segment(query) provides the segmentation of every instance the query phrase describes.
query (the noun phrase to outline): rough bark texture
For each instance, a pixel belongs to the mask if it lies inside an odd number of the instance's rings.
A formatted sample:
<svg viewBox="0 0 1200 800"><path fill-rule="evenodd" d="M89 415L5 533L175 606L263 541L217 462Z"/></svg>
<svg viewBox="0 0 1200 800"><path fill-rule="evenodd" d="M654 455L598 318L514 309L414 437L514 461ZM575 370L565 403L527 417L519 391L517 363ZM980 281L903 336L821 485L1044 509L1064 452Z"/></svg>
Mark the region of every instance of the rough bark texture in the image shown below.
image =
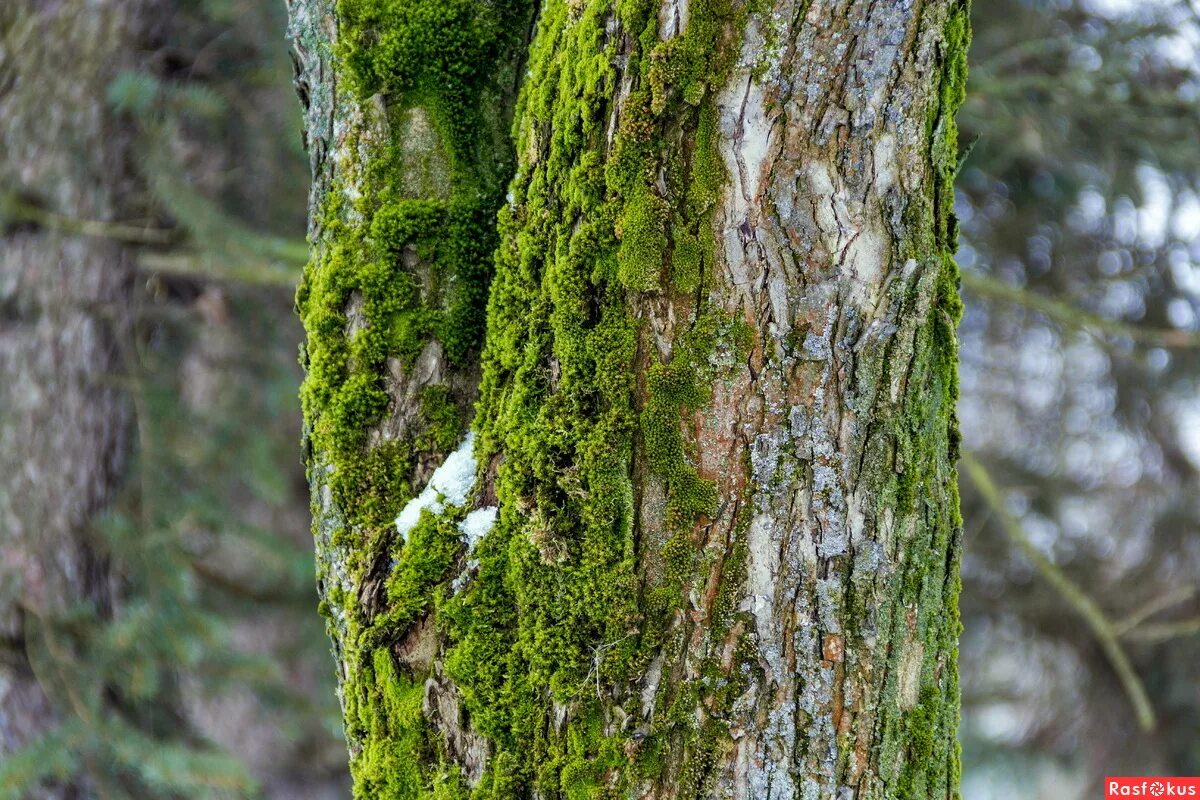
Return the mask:
<svg viewBox="0 0 1200 800"><path fill-rule="evenodd" d="M496 238L494 222L513 163L509 129L531 9L520 0L489 5L467 0L430 0L401 4L372 0L291 0L289 29L313 172L309 237L315 250L296 300L309 337L301 358L308 374L302 391L321 606L332 639L357 796L370 797L420 782L394 752L421 735L421 682L399 702L388 653L458 554L446 541L421 552L415 568L397 570L396 553L402 546L392 521L466 432L477 394L484 309ZM436 651L434 629L427 625L408 647L418 652Z"/></svg>
<svg viewBox="0 0 1200 800"><path fill-rule="evenodd" d="M447 423L436 446L381 460L397 442L416 441L435 423L414 387L437 385L464 410L472 395L471 349L449 355L456 328L425 327L411 343L405 314L448 307L433 293L439 249L422 249L427 224L450 224L449 205L424 218L415 211L456 190L456 169L424 154L492 143L500 125L454 127L427 112L429 138L414 133L428 86L455 86L454 74L474 93L509 84L523 28L496 34L524 12L476 4L295 1L293 9L316 168L314 258L298 301L308 329L306 401L322 589L339 660L357 795L362 797L940 798L957 796L957 569L960 534L955 470L956 324L959 313L951 189L957 148L953 117L964 88L967 6L960 0L788 2L550 0L539 9L515 112L516 170L500 221L474 434L447 464L476 470L475 488L465 501L440 470L421 499L406 505L459 432ZM418 286L419 300L397 308L378 303L398 287Z"/></svg>
<svg viewBox="0 0 1200 800"><path fill-rule="evenodd" d="M58 723L58 710L71 702L73 676L58 673L54 648L71 646L51 632L58 617L82 603L103 612L113 601L114 587L103 556L97 552L92 524L113 498L129 449L131 415L119 383L122 370L117 344L130 325L131 258L126 248L115 242L14 224L0 230L0 419L0 717L0 758L33 742ZM57 3L5 2L0 16L0 189L53 213L76 219L123 221L135 216L129 157L132 136L109 111L105 98L109 82L143 48L154 5L137 0L69 0ZM76 796L84 784L69 781L38 795L47 798Z"/></svg>

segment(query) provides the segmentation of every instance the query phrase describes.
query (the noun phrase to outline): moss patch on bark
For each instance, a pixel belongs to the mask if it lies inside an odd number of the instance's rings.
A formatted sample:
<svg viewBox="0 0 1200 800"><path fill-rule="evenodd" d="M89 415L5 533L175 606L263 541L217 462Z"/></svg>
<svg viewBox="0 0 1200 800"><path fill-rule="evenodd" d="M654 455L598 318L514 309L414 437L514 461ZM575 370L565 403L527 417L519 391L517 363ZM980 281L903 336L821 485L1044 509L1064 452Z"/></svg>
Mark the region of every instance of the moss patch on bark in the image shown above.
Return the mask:
<svg viewBox="0 0 1200 800"><path fill-rule="evenodd" d="M356 797L457 797L461 779L421 711L425 677L397 663L392 649L414 623L433 612L463 548L453 515L425 516L404 542L395 534L394 519L419 486L414 486L419 466L440 460L462 437L471 410L449 385L433 384L422 390L401 438L372 436L397 402L389 393L396 371L406 376L425 354L451 373L478 358L496 241L496 215L514 164L507 117L532 4L526 0L482 4L465 0L337 0L338 35L331 57L339 100L327 168L332 175L319 216L314 253L297 294L297 307L308 336L301 358L307 372L301 394L315 486L327 488L333 514L317 522L334 526L328 542L349 579L324 574L322 607L345 671L341 689ZM370 611L371 595L380 597L382 609Z"/></svg>
<svg viewBox="0 0 1200 800"><path fill-rule="evenodd" d="M622 2L615 11L621 25L614 35L610 2L550 2L543 8L518 113L519 171L500 221L501 239L490 303L478 426L483 460L496 457L500 520L475 553L480 566L469 584L439 610L449 642L445 668L463 694L473 724L494 748L484 785L498 781L524 794L586 798L617 796L661 770L646 742L661 741L656 729L691 726L683 697L642 731L635 722L642 699L632 691L662 642L660 635L700 566L685 533L714 503L714 492L692 467L682 417L708 403L708 387L725 364L718 355L745 347L746 330L710 308L694 307L671 360L642 370L645 331L632 312L641 294L698 289L704 265L713 263L710 209L724 172L711 149L713 111L704 103L723 78L717 49L736 45L737 14L726 4L694 3L686 37L691 60L707 54L709 68L685 94L652 90L650 72L684 57L658 40L657 9L649 2ZM669 589L647 598L639 576L632 475L639 453L666 482L679 574ZM611 146L607 129L622 74L631 80ZM667 130L682 125L687 152L668 144ZM706 118L709 135L699 156L690 143ZM674 171L666 192L657 175ZM687 242L679 259L677 231Z"/></svg>

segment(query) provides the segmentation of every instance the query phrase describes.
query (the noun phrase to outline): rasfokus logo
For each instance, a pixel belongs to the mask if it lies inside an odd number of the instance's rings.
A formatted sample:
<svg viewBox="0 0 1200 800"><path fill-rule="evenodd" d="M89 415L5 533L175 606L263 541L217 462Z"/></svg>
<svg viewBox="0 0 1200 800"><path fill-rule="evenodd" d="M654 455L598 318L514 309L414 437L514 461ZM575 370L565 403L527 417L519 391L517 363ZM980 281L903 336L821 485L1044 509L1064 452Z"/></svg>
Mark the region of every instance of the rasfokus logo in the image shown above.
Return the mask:
<svg viewBox="0 0 1200 800"><path fill-rule="evenodd" d="M1192 797L1200 799L1200 777L1105 777L1105 800L1112 800L1116 798L1161 798Z"/></svg>

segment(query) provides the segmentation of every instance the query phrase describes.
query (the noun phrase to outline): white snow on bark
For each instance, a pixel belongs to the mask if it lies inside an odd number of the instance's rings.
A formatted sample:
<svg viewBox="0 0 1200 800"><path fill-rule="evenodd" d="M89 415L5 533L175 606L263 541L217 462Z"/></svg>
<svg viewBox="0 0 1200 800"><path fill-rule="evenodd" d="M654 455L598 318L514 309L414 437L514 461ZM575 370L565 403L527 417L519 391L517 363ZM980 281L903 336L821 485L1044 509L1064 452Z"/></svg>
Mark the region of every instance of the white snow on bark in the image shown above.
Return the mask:
<svg viewBox="0 0 1200 800"><path fill-rule="evenodd" d="M466 542L468 552L473 551L475 546L494 525L498 514L498 506L489 506L484 508L474 510L467 514L466 518L460 523L458 527Z"/></svg>
<svg viewBox="0 0 1200 800"><path fill-rule="evenodd" d="M398 531L405 540L418 523L422 512L426 510L435 515L448 506L461 506L465 504L473 486L477 467L473 451L475 433L469 432L459 447L435 470L424 490L415 498L408 502L396 519L395 523Z"/></svg>

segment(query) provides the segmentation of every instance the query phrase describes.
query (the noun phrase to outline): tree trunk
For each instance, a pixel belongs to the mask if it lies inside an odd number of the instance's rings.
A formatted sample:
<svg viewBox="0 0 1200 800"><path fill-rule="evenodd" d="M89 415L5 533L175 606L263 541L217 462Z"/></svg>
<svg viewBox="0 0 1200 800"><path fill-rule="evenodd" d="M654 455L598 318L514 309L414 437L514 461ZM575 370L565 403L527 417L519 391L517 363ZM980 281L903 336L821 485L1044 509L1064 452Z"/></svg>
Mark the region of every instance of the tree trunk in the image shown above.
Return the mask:
<svg viewBox="0 0 1200 800"><path fill-rule="evenodd" d="M0 761L53 733L66 717L94 712L89 699L78 697L79 676L62 672L66 661L55 648L73 646L56 628L66 613L79 618L80 606L105 616L115 598L113 580L92 526L114 498L130 448L131 416L127 398L119 387L123 368L117 351L130 326L131 256L123 244L8 219L6 202L36 208L48 218L121 222L140 215L129 167L133 133L111 114L106 100L109 83L143 51L153 18L152 5L141 0L69 0L57 3L6 2L0 12L0 208L0 398L0 529L3 538L0 574ZM40 788L39 798L75 797L89 790L82 763L39 768L33 770L74 776Z"/></svg>
<svg viewBox="0 0 1200 800"><path fill-rule="evenodd" d="M297 300L308 334L304 399L323 608L335 645L357 797L937 798L958 796L957 569L961 535L955 468L957 278L952 186L957 154L953 115L964 93L968 10L964 0L801 2L547 0L529 32L525 5L464 0L292 0L292 21L314 166L312 259ZM508 169L507 118L512 113L516 164L494 239L491 222ZM477 302L491 278L482 351Z"/></svg>

